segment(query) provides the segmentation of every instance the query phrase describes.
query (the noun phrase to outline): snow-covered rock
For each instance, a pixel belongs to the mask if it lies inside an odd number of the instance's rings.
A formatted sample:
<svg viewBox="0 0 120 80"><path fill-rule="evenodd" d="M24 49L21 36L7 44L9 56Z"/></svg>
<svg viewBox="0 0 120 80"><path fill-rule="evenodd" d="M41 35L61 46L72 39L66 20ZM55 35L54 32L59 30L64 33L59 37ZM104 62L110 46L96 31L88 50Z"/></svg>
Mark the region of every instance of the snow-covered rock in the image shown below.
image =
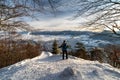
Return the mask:
<svg viewBox="0 0 120 80"><path fill-rule="evenodd" d="M78 58L76 58L69 56L69 59L63 61L61 55L52 55L52 53L47 52L43 52L41 55L35 58L23 61L20 62L10 66L0 69L0 80L120 80L120 70L115 68L114 68L108 64L103 63L103 64L100 63L96 61L91 61L85 60Z"/></svg>

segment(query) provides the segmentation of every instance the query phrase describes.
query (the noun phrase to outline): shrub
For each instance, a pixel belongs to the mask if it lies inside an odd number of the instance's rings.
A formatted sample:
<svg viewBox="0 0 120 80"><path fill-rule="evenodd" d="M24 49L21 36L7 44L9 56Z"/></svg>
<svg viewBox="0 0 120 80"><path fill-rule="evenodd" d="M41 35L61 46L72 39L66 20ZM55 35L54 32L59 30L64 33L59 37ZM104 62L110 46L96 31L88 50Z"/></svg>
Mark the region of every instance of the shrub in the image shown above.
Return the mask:
<svg viewBox="0 0 120 80"><path fill-rule="evenodd" d="M115 67L120 67L120 45L106 45L105 48L105 52L107 53L108 59L108 63Z"/></svg>
<svg viewBox="0 0 120 80"><path fill-rule="evenodd" d="M85 47L83 43L77 42L75 48L75 52L74 56L85 59L87 59L87 53Z"/></svg>
<svg viewBox="0 0 120 80"><path fill-rule="evenodd" d="M104 62L105 61L104 58L105 60L104 49L102 48L97 47L93 48L90 52L91 60L96 60L100 62Z"/></svg>
<svg viewBox="0 0 120 80"><path fill-rule="evenodd" d="M0 68L7 66L8 66L17 62L21 61L25 59L32 58L37 56L40 55L41 51L41 46L38 44L31 44L30 42L24 41L26 43L22 43L22 41L10 41L12 42L1 40L0 43L0 58L1 56L0 61Z"/></svg>

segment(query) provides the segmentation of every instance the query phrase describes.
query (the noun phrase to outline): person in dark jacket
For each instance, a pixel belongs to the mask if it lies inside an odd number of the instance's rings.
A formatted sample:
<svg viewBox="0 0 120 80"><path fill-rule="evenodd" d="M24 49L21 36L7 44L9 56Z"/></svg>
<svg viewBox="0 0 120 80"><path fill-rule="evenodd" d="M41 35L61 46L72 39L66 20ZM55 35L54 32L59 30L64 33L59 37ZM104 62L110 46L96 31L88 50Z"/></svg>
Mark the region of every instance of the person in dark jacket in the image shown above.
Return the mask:
<svg viewBox="0 0 120 80"><path fill-rule="evenodd" d="M68 46L65 40L64 40L62 44L59 48L62 48L62 55L63 53L62 57L64 61L64 57L66 53L66 59L68 59L68 55L67 50Z"/></svg>

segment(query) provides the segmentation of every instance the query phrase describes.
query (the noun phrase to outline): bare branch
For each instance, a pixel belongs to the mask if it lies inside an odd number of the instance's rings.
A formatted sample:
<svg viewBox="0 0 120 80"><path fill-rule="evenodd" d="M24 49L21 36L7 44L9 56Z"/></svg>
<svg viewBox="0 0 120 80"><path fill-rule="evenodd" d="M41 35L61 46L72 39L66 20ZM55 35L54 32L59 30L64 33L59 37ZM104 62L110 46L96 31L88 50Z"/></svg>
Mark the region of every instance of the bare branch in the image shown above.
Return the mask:
<svg viewBox="0 0 120 80"><path fill-rule="evenodd" d="M85 4L83 8L80 9L75 17L80 17L78 16L84 15L88 16L95 15L93 19L88 22L87 21L88 26L97 26L99 23L99 26L104 26L106 27L115 33L116 33L115 29L118 29L120 32L120 28L118 24L118 23L115 22L120 21L120 1L118 0L96 0L94 1L87 1L84 3L85 2L80 2L84 4Z"/></svg>
<svg viewBox="0 0 120 80"><path fill-rule="evenodd" d="M44 0L0 0L0 29L4 28L3 27L7 29L9 29L5 27L13 28L12 27L15 29L14 27L18 27L18 26L22 27L26 26L26 23L21 21L16 21L16 19L18 19L20 17L27 16L31 16L31 18L34 14L35 11L35 13L37 12L41 12L46 9L44 8L48 5L51 5L49 6L53 11L54 12L55 12L55 8L53 4L53 0L51 0L45 1L49 4L45 5L43 4L45 3ZM27 25L28 27L28 24Z"/></svg>

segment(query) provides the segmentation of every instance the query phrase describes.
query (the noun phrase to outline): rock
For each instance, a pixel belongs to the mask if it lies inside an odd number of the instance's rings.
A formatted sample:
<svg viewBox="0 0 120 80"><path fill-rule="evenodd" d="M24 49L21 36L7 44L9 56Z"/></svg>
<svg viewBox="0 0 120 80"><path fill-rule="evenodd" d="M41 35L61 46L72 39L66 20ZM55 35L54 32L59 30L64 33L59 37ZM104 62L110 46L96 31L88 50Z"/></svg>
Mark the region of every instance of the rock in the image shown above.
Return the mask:
<svg viewBox="0 0 120 80"><path fill-rule="evenodd" d="M70 67L65 68L62 72L61 72L59 76L61 80L82 80L82 76L81 75L77 70Z"/></svg>

